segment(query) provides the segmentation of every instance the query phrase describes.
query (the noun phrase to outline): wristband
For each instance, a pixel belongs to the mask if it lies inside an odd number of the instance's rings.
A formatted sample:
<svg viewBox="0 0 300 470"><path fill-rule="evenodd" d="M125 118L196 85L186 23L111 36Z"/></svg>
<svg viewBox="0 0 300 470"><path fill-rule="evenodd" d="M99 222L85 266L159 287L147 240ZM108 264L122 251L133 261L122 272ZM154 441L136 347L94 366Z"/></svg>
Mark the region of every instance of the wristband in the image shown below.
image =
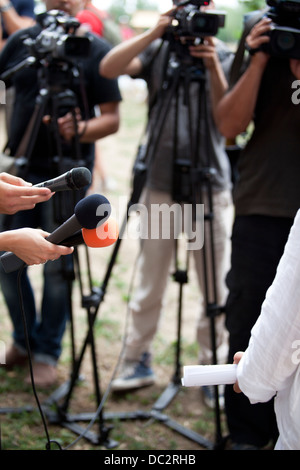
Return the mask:
<svg viewBox="0 0 300 470"><path fill-rule="evenodd" d="M5 5L1 7L0 6L0 10L1 14L3 12L5 12L12 8L13 6L11 2L10 2Z"/></svg>
<svg viewBox="0 0 300 470"><path fill-rule="evenodd" d="M252 48L246 44L245 47L245 48L249 53L252 56L256 53L262 50L259 48Z"/></svg>
<svg viewBox="0 0 300 470"><path fill-rule="evenodd" d="M87 120L84 121L84 126L82 130L78 135L80 138L85 134L87 127Z"/></svg>

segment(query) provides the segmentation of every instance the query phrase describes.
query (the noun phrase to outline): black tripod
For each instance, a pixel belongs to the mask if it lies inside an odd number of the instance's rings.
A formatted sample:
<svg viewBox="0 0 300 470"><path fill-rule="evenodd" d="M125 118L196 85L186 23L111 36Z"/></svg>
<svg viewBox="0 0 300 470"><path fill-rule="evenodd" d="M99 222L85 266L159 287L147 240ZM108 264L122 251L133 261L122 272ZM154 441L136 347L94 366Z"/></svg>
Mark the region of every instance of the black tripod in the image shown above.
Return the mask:
<svg viewBox="0 0 300 470"><path fill-rule="evenodd" d="M66 397L65 401L58 409L58 413L53 417L54 421L71 428L76 432L82 433L82 429L76 427L75 422L80 421L91 421L96 414L86 413L71 416L68 412L69 404L75 387L78 381L81 365L86 349L91 343L94 348L94 342L92 330L100 305L104 299L110 276L114 266L127 223L131 206L139 201L147 180L148 174L154 159L164 125L166 121L172 99L177 96L179 87L184 79L186 93L191 82L197 81L199 85L199 113L206 112L205 89L205 75L201 62L194 63L186 62L188 51L180 49L179 59L176 50L175 56L177 60L172 62L171 73L168 66L158 104L154 128L150 130L146 146L141 146L134 167L133 189L127 208L127 212L100 288L94 291L92 310L89 321L89 331L76 361L70 381L62 392ZM203 260L205 284L206 313L210 320L213 363L217 363L215 327L214 323L215 317L221 313L222 309L218 304L218 297L215 274L213 219L212 181L215 173L209 164L209 152L206 157L208 162L199 170L198 166L198 156L199 142L192 136L190 140L192 146L188 177L191 183L188 193L182 196L182 188L176 196L177 187L175 186L174 200L179 197L181 203L188 195L188 200L192 205L203 202L202 192L205 192L208 205L204 220L209 227L210 251L208 255L204 244L203 251ZM187 270L176 270L174 278L179 284L179 293L177 327L177 345L175 361L175 371L171 382L165 391L157 401L149 412L137 410L133 413L117 413L104 412L102 416L104 420L117 419L125 420L132 419L155 419L184 436L198 443L205 448L212 449L219 444L222 437L221 433L220 414L217 386L215 390L216 442L212 443L198 434L185 428L172 420L162 412L178 392L181 384L180 370L181 366L181 333L183 286L188 282ZM88 433L83 436L95 443L103 443L107 446L111 446L107 435L93 436ZM210 255L213 268L211 273L212 279L208 280L207 263ZM213 286L213 298L209 300L208 287L209 281ZM189 125L191 130L192 124L190 120ZM94 364L95 370L98 365Z"/></svg>

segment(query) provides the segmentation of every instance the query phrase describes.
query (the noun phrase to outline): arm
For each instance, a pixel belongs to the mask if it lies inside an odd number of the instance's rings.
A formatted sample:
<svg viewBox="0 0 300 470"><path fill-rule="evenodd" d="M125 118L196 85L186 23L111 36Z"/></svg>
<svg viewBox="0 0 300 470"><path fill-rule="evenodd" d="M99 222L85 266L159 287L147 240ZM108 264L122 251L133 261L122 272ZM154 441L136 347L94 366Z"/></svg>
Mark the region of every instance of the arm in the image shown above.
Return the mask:
<svg viewBox="0 0 300 470"><path fill-rule="evenodd" d="M100 75L107 78L115 78L124 74L135 75L140 72L142 65L138 57L137 56L156 39L160 38L164 33L166 28L170 23L171 19L167 13L161 16L156 26L133 38L123 42L114 48L100 61L99 70Z"/></svg>
<svg viewBox="0 0 300 470"><path fill-rule="evenodd" d="M1 13L6 30L9 36L10 35L19 29L23 29L33 25L35 21L32 17L19 15L12 4L7 0L0 0L0 9L2 9Z"/></svg>
<svg viewBox="0 0 300 470"><path fill-rule="evenodd" d="M56 260L61 256L73 253L73 248L71 248L53 244L49 242L45 239L49 234L41 230L26 228L21 229L8 231L0 233L0 250L5 251L12 252L26 263L27 265L40 264L44 263L49 260Z"/></svg>
<svg viewBox="0 0 300 470"><path fill-rule="evenodd" d="M49 200L53 194L48 188L35 188L29 183L20 178L11 175L6 173L0 173L0 213L7 214L13 214L20 210L26 210L33 209L37 203L43 202Z"/></svg>
<svg viewBox="0 0 300 470"><path fill-rule="evenodd" d="M109 102L99 105L101 111L100 116L94 117L85 122L81 118L80 112L78 111L76 116L78 129L77 130L80 137L80 142L85 143L94 142L118 131L120 119L119 112L119 102ZM73 116L69 112L68 114L58 119L59 131L63 138L67 141L71 140L75 135L75 128Z"/></svg>
<svg viewBox="0 0 300 470"><path fill-rule="evenodd" d="M249 65L245 72L233 88L224 97L219 104L216 113L216 122L221 133L228 138L233 138L242 132L246 130L253 117L262 77L269 58L267 54L263 52L257 52L252 57ZM256 49L264 43L269 42L269 37L263 34L270 30L270 20L265 18L252 28L247 38L247 43L251 49Z"/></svg>
<svg viewBox="0 0 300 470"><path fill-rule="evenodd" d="M298 59L290 59L290 68L295 77L299 80L300 80L300 60Z"/></svg>

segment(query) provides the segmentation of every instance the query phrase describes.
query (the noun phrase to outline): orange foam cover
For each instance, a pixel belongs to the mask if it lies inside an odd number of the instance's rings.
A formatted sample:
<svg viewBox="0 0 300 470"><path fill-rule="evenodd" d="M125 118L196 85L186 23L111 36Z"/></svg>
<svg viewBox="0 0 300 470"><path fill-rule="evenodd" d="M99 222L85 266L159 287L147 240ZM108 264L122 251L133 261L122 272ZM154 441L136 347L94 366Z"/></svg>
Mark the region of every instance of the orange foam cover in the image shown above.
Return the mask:
<svg viewBox="0 0 300 470"><path fill-rule="evenodd" d="M82 228L82 235L85 243L88 247L92 247L96 248L109 246L115 243L118 238L119 234L118 226L116 220L110 216L106 222L95 229L88 229Z"/></svg>

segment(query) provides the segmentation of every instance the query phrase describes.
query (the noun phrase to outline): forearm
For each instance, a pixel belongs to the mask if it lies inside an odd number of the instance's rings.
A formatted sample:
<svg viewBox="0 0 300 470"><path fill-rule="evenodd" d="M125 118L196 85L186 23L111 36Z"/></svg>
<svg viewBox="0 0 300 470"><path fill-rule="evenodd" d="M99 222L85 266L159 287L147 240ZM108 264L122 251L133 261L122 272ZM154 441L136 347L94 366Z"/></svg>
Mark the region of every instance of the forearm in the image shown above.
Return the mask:
<svg viewBox="0 0 300 470"><path fill-rule="evenodd" d="M220 63L217 61L214 68L209 71L210 76L210 80L211 86L210 95L212 106L212 111L215 122L217 118L217 109L219 104L221 100L224 96L228 88L228 84Z"/></svg>
<svg viewBox="0 0 300 470"><path fill-rule="evenodd" d="M14 7L10 3L8 0L0 0L0 8L2 9L1 13L6 30L9 36L16 31L22 29L26 28L34 24L34 19L29 17L24 16L20 16L16 11Z"/></svg>
<svg viewBox="0 0 300 470"><path fill-rule="evenodd" d="M216 122L221 133L228 138L233 138L242 132L246 130L253 117L261 81L264 71L264 67L262 67L258 61L252 59L251 63L241 78L237 83L221 100L218 104L216 110Z"/></svg>
<svg viewBox="0 0 300 470"><path fill-rule="evenodd" d="M119 113L108 113L97 117L90 119L86 121L81 121L78 126L79 135L81 135L80 140L81 143L91 143L117 132L119 128Z"/></svg>
<svg viewBox="0 0 300 470"><path fill-rule="evenodd" d="M170 11L160 16L158 23L152 28L141 34L126 41L113 48L101 61L99 67L99 71L101 75L107 78L115 78L123 74L133 75L138 73L141 66L137 56L155 40L162 37L167 27L171 23Z"/></svg>
<svg viewBox="0 0 300 470"><path fill-rule="evenodd" d="M99 71L101 75L109 79L116 78L121 75L133 73L129 66L134 58L144 50L155 38L155 36L152 29L142 34L120 44L111 50L101 61L99 67Z"/></svg>

